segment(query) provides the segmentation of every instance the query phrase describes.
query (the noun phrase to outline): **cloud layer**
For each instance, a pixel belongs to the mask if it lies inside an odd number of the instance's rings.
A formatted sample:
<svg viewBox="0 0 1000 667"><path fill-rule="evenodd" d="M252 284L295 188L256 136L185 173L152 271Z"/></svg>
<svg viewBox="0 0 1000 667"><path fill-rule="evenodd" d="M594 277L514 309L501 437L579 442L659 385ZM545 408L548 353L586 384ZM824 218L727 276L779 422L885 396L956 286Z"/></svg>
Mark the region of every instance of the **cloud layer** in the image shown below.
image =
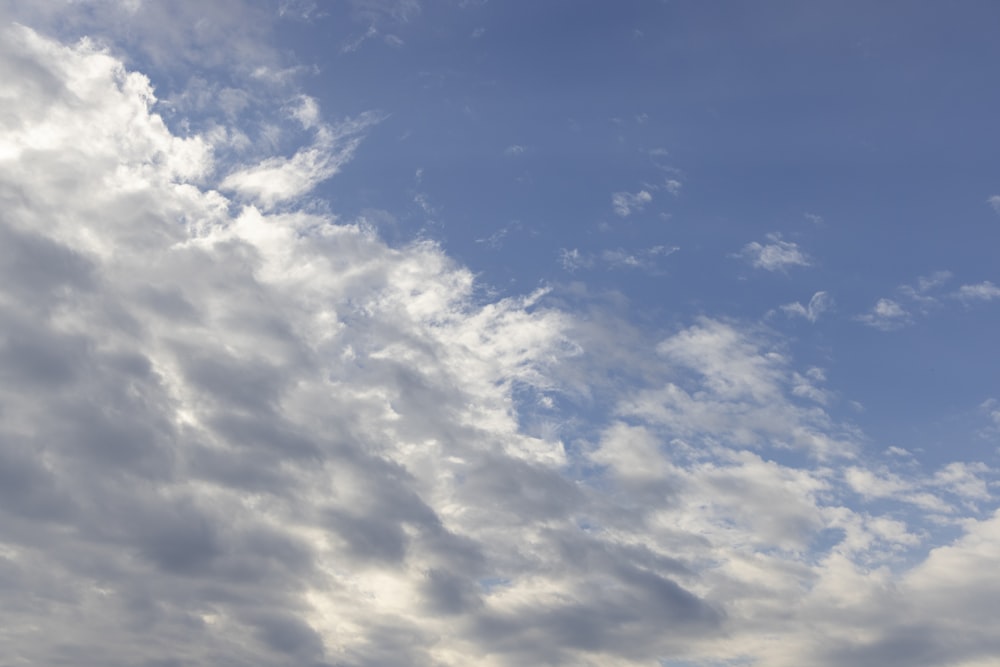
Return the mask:
<svg viewBox="0 0 1000 667"><path fill-rule="evenodd" d="M963 462L921 475L864 459L864 435L835 416L819 369L799 370L778 337L755 326L706 317L624 350L616 324L557 308L544 291L488 302L477 299L473 275L428 241L392 248L363 226L299 209L293 200L347 164L374 116L325 125L317 108L293 107L314 141L291 154L248 165L220 163L212 136L177 136L160 120L149 81L89 42L69 47L15 26L0 41L0 204L0 378L0 587L0 638L11 663L95 665L646 665L670 658L711 665L726 661L773 665L985 665L1000 649L991 614L1000 591L991 568L1000 558L1000 520L992 512L992 469ZM769 271L809 263L796 245L774 237L743 249L747 260ZM642 191L612 204L625 216L652 199ZM397 2L378 13L405 22L420 5ZM607 416L575 424L558 405ZM825 307L816 298L793 312L814 319ZM608 359L637 382L617 386ZM936 538L941 526L959 535L948 542Z"/></svg>

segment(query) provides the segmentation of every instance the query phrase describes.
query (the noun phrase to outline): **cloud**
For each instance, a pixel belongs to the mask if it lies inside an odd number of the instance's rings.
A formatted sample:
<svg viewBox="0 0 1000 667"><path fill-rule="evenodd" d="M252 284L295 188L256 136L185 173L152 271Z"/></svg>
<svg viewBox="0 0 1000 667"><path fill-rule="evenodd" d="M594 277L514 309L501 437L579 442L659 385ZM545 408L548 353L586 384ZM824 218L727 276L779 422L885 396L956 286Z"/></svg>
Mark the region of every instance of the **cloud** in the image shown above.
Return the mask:
<svg viewBox="0 0 1000 667"><path fill-rule="evenodd" d="M612 199L612 206L615 213L621 217L627 217L633 213L641 211L645 205L652 201L652 196L647 190L642 190L636 193L618 192L613 194Z"/></svg>
<svg viewBox="0 0 1000 667"><path fill-rule="evenodd" d="M0 407L0 578L5 657L24 664L125 665L486 665L644 665L675 657L708 664L753 660L770 666L984 662L999 650L992 625L999 521L989 509L997 473L985 465L959 461L922 476L865 463L862 433L837 418L820 370L797 369L784 341L752 324L704 317L652 339L609 310L557 307L583 295L546 289L502 299L484 299L473 275L430 241L390 247L370 229L296 206L295 193L346 164L371 118L327 124L302 101L271 121L302 125L309 142L291 155L232 170L209 136L174 134L158 115L150 81L91 43L66 46L19 27L0 38L4 114L0 114ZM882 507L894 494L939 512L952 536L938 538L920 513ZM271 166L279 185L268 190L252 177ZM541 411L558 425L540 428Z"/></svg>
<svg viewBox="0 0 1000 667"><path fill-rule="evenodd" d="M517 156L522 154L527 150L524 146L516 144L509 146L504 150L504 154L508 156Z"/></svg>
<svg viewBox="0 0 1000 667"><path fill-rule="evenodd" d="M990 301L996 298L1000 298L1000 288L989 281L985 281L977 284L962 285L956 293L957 298L967 302L972 301Z"/></svg>
<svg viewBox="0 0 1000 667"><path fill-rule="evenodd" d="M742 258L751 263L752 267L774 272L778 271L785 272L789 267L800 266L811 266L811 259L799 247L796 243L782 240L781 234L773 233L766 236L767 243L753 242L749 243L735 256Z"/></svg>
<svg viewBox="0 0 1000 667"><path fill-rule="evenodd" d="M939 288L952 279L952 275L950 271L939 270L925 276L920 276L913 285L903 285L898 288L901 295L925 307L935 305L938 301L938 295L934 292L940 293Z"/></svg>
<svg viewBox="0 0 1000 667"><path fill-rule="evenodd" d="M589 257L581 253L579 249L575 248L570 249L562 247L559 251L559 262L562 268L567 271L572 272L582 268L588 268L593 265L593 260Z"/></svg>
<svg viewBox="0 0 1000 667"><path fill-rule="evenodd" d="M989 197L987 201L994 210L998 213L1000 213L1000 195L995 195L990 197Z"/></svg>
<svg viewBox="0 0 1000 667"><path fill-rule="evenodd" d="M832 297L825 291L817 291L811 298L807 305L805 306L798 302L782 305L781 308L788 316L797 316L802 317L813 323L817 321L823 313L827 312L832 307L833 303Z"/></svg>
<svg viewBox="0 0 1000 667"><path fill-rule="evenodd" d="M867 325L884 331L888 331L899 328L908 324L912 321L909 313L896 302L887 298L880 298L869 312L858 316L854 318Z"/></svg>
<svg viewBox="0 0 1000 667"><path fill-rule="evenodd" d="M379 113L367 112L355 118L346 120L337 125L322 124L317 127L312 145L299 150L291 157L270 157L257 164L236 171L228 175L219 186L224 190L234 191L268 209L309 192L318 184L339 172L341 167L351 159L367 130L383 118ZM316 123L315 103L309 106L311 114L303 116L302 106L296 111L296 117L304 123Z"/></svg>

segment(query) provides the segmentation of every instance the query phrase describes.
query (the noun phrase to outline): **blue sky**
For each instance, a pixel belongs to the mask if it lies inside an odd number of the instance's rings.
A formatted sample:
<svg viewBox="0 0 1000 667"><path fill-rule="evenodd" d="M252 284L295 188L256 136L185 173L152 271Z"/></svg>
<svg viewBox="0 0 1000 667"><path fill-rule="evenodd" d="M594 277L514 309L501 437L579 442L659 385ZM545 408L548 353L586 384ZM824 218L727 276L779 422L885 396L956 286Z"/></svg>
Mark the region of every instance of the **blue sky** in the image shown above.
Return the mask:
<svg viewBox="0 0 1000 667"><path fill-rule="evenodd" d="M756 319L781 306L826 290L837 309L811 325L777 316L768 324L793 338L796 353L831 369L846 397L876 409L855 418L885 439L917 442L937 462L954 429L977 419L969 411L992 393L998 370L990 353L996 310L946 301L959 286L993 279L997 221L987 199L995 188L996 93L988 83L988 64L995 59L990 4L970 3L949 10L888 3L770 3L764 7L675 2L552 3L424 7L404 20L389 13L319 5L303 20L283 23L278 43L319 71L307 79L310 90L333 113L350 114L373 108L388 114L347 173L320 191L348 211L385 210L398 221L391 234L429 236L503 294L572 281L621 292L645 325L663 332L698 314ZM855 318L886 297L898 302L897 289L943 270L953 274L923 305L899 303L902 308L932 311L887 337L866 330ZM773 233L800 247L811 265L768 274L732 256ZM614 212L613 195L645 192L652 198L623 217ZM586 265L567 272L560 261L562 250L577 250ZM433 212L413 201L419 193ZM628 267L628 256L645 268Z"/></svg>
<svg viewBox="0 0 1000 667"><path fill-rule="evenodd" d="M1000 277L994 257L1000 238L995 27L1000 10L989 1L919 6L908 2L505 2L481 0L101 0L41 3L14 1L0 7L0 580L0 644L17 664L364 667L378 665L824 666L851 665L984 667L995 663L1000 537L998 490Z"/></svg>

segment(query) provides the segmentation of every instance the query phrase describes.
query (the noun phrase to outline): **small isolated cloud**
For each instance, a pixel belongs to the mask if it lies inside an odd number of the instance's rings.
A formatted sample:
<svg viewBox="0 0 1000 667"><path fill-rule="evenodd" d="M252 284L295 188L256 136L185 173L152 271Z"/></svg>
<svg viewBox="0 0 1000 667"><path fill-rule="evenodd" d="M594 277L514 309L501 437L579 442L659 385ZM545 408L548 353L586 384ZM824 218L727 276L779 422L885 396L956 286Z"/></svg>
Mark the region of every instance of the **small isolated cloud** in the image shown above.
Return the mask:
<svg viewBox="0 0 1000 667"><path fill-rule="evenodd" d="M346 42L341 47L341 53L351 53L356 51L368 40L376 36L378 32L374 25L371 25L365 33Z"/></svg>
<svg viewBox="0 0 1000 667"><path fill-rule="evenodd" d="M1000 215L1000 195L994 195L989 197L987 201L996 212Z"/></svg>
<svg viewBox="0 0 1000 667"><path fill-rule="evenodd" d="M561 248L559 252L559 262L563 269L569 272L573 272L582 268L588 268L593 265L593 260L588 256L582 253L576 248L569 249L565 248Z"/></svg>
<svg viewBox="0 0 1000 667"><path fill-rule="evenodd" d="M910 285L904 285L899 288L900 293L911 300L920 304L926 306L938 303L938 297L935 293L940 294L940 288L952 278L951 271L941 270L924 276L920 276L914 284Z"/></svg>
<svg viewBox="0 0 1000 667"><path fill-rule="evenodd" d="M682 187L682 183L675 179L668 179L665 184L665 188L671 195L677 196L680 194Z"/></svg>
<svg viewBox="0 0 1000 667"><path fill-rule="evenodd" d="M517 156L522 154L527 150L523 145L514 144L509 146L504 150L504 154L508 156Z"/></svg>
<svg viewBox="0 0 1000 667"><path fill-rule="evenodd" d="M620 268L653 269L657 258L668 256L679 250L676 246L657 245L646 249L630 252L620 248L612 250L605 250L601 255L601 259L611 268Z"/></svg>
<svg viewBox="0 0 1000 667"><path fill-rule="evenodd" d="M870 312L855 317L859 321L869 326L885 331L896 329L910 323L910 314L896 302L887 298L880 298Z"/></svg>
<svg viewBox="0 0 1000 667"><path fill-rule="evenodd" d="M984 412L997 427L1000 428L1000 401L994 398L989 398L980 405L980 409Z"/></svg>
<svg viewBox="0 0 1000 667"><path fill-rule="evenodd" d="M825 291L818 291L811 298L807 305L804 305L799 302L795 302L781 306L782 311L787 314L785 315L802 317L811 322L815 323L823 313L827 312L833 306L833 301L829 294Z"/></svg>
<svg viewBox="0 0 1000 667"><path fill-rule="evenodd" d="M806 212L804 215L805 219L811 223L817 226L821 226L825 224L823 217L817 214Z"/></svg>
<svg viewBox="0 0 1000 667"><path fill-rule="evenodd" d="M481 38L486 31L482 26L478 28L474 29L470 35L472 39L477 39Z"/></svg>
<svg viewBox="0 0 1000 667"><path fill-rule="evenodd" d="M405 42L399 37L392 34L384 36L383 40L387 45L393 48L401 48Z"/></svg>
<svg viewBox="0 0 1000 667"><path fill-rule="evenodd" d="M985 281L981 283L961 286L956 294L957 298L967 302L972 301L989 301L1000 297L1000 288L989 281Z"/></svg>
<svg viewBox="0 0 1000 667"><path fill-rule="evenodd" d="M642 190L637 193L619 192L614 193L612 197L612 206L615 213L621 217L626 217L635 212L641 211L645 205L652 201L652 196L647 190Z"/></svg>
<svg viewBox="0 0 1000 667"><path fill-rule="evenodd" d="M748 243L740 252L735 255L749 261L753 267L770 271L786 271L789 267L798 266L811 266L811 261L808 255L802 251L796 243L783 240L780 234L776 233L766 235L766 243L754 242Z"/></svg>

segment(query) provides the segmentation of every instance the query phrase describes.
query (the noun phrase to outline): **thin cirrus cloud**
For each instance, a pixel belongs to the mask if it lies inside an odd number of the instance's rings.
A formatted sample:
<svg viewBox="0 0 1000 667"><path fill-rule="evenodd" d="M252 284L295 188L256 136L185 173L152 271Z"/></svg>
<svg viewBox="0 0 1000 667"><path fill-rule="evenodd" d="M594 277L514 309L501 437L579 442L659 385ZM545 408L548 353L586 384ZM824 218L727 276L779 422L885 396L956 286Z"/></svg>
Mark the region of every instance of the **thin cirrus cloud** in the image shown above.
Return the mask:
<svg viewBox="0 0 1000 667"><path fill-rule="evenodd" d="M301 197L348 166L378 119L365 113L335 124L298 93L281 99L275 121L297 120L305 135L303 147L253 160L224 151L219 128L182 135L164 123L149 80L91 42L68 45L15 25L0 40L4 113L0 115L0 326L0 584L5 588L0 623L5 658L17 664L368 667L390 664L457 666L712 664L909 665L930 655L940 664L982 664L1000 651L991 613L1000 590L990 565L1000 559L1000 520L989 507L997 472L976 462L943 463L922 472L867 460L860 428L841 418L821 368L800 368L786 341L761 325L707 315L655 333L638 331L608 308L577 309L549 286L510 296L484 298L474 274L426 238L390 247L367 225L318 211ZM672 245L603 257L566 249L565 262L637 263L671 253ZM356 12L409 21L419 16L417 3L356 3ZM795 246L769 236L774 266ZM821 311L815 294L803 316ZM936 542L936 526L953 536Z"/></svg>

